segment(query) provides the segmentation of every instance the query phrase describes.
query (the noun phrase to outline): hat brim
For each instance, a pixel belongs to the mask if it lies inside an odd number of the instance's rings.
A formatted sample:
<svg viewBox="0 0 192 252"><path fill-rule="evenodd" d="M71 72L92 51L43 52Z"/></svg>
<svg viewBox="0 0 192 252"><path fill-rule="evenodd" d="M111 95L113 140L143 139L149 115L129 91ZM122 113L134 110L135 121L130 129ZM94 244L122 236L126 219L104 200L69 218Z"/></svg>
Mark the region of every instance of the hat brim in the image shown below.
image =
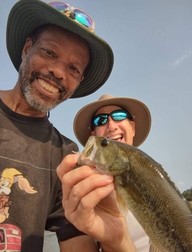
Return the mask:
<svg viewBox="0 0 192 252"><path fill-rule="evenodd" d="M7 49L10 57L17 71L19 69L21 62L21 55L24 44L27 38L31 32L39 26L49 24L53 24L68 30L80 36L87 41L90 47L91 56L90 63L86 72L84 79L71 97L72 98L82 97L90 94L94 92L98 89L105 83L109 76L111 72L113 65L114 58L112 50L110 46L102 39L82 25L79 24L45 3L37 0L20 0L15 4L10 12L8 19L7 28L7 32L6 36L7 40Z"/></svg>
<svg viewBox="0 0 192 252"><path fill-rule="evenodd" d="M75 116L73 124L74 132L79 142L80 142L84 147L90 135L92 130L90 126L91 126L91 120L96 111L100 108L104 106L115 105L123 108L127 110L132 116L135 123L135 136L133 140L133 145L137 147L142 144L148 135L151 127L151 117L150 112L146 105L143 103L135 99L129 98L120 97L118 98L112 98L101 100L96 101L85 106L81 109L79 111Z"/></svg>

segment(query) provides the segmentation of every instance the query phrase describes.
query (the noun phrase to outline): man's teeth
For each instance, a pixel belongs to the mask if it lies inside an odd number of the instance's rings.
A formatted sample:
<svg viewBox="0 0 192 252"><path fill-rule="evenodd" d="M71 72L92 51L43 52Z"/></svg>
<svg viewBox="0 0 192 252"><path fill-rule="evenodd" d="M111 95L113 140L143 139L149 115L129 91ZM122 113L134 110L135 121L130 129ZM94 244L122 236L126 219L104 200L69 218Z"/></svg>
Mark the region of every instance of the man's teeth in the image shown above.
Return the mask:
<svg viewBox="0 0 192 252"><path fill-rule="evenodd" d="M57 88L49 84L43 80L42 79L38 79L39 84L46 90L52 93L58 93L59 91Z"/></svg>

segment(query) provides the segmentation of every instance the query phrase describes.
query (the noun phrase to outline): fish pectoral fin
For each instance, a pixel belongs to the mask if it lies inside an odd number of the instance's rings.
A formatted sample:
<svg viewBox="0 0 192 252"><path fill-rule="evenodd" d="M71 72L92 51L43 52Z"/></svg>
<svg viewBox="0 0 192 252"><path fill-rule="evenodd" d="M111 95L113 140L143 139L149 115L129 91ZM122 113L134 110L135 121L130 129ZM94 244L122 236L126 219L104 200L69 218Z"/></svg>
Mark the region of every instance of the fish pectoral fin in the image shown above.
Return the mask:
<svg viewBox="0 0 192 252"><path fill-rule="evenodd" d="M124 172L123 174L117 176L116 175L119 186L126 187L128 185L129 181L129 173L128 172Z"/></svg>

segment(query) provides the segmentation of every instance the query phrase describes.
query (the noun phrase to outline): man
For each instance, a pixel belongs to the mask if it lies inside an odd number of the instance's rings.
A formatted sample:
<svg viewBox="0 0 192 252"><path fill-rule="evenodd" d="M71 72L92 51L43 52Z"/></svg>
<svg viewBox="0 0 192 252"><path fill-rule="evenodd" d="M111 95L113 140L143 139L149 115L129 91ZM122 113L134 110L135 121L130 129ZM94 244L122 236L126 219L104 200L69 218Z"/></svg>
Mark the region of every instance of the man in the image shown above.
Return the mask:
<svg viewBox="0 0 192 252"><path fill-rule="evenodd" d="M95 91L104 84L110 74L113 64L113 54L109 45L94 33L94 23L87 14L76 9L75 10L65 3L53 2L49 5L37 0L20 0L13 7L9 15L7 26L7 47L9 55L15 67L19 73L19 77L14 88L9 90L0 91L0 168L1 174L0 185L1 207L0 216L1 250L29 252L41 252L43 248L43 242L44 230L55 231L60 245L60 251L98 251L95 240L83 234L78 230L65 218L61 200L62 196L61 184L56 173L56 168L66 154L78 150L77 145L66 137L60 134L48 120L49 111L60 103L69 98L83 97Z"/></svg>
<svg viewBox="0 0 192 252"><path fill-rule="evenodd" d="M83 166L77 169L70 171L77 159L79 155L70 155L66 157L58 168L58 174L63 182L63 188L65 189L63 201L67 218L78 228L84 232L96 237L97 233L97 225L101 227L99 235L97 239L105 251L112 251L116 243L117 251L134 251L134 247L138 251L149 251L149 241L148 237L130 211L128 214L128 230L126 230L126 221L122 218L122 223L120 220L121 213L117 205L114 195L113 179L109 176L98 174L95 170L87 166ZM82 108L77 114L74 120L74 131L76 136L80 143L84 146L87 140L90 135L102 136L131 145L138 146L145 140L150 130L151 124L151 118L150 113L146 105L135 99L119 97L116 98L109 95L103 95L99 100L91 103ZM118 226L124 233L118 233L112 232L114 226ZM81 221L74 217L78 214L82 216ZM107 243L111 238L111 248ZM108 237L103 234L108 232ZM130 244L134 241L134 246ZM106 208L108 206L108 213Z"/></svg>

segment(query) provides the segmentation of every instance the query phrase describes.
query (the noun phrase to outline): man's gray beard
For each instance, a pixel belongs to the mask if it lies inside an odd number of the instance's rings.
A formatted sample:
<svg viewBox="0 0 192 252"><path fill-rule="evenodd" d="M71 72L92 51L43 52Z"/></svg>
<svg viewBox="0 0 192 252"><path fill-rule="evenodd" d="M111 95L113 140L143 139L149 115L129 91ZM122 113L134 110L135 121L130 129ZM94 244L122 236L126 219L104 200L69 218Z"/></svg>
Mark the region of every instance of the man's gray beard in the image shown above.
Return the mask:
<svg viewBox="0 0 192 252"><path fill-rule="evenodd" d="M25 83L25 85L22 85L22 92L29 106L35 110L40 111L44 113L48 113L49 111L53 109L61 103L65 101L71 97L75 90L72 92L71 92L69 97L66 97L66 98L55 102L54 104L46 103L46 101L38 99L37 99L33 96L32 89L29 83ZM46 100L46 97L45 98Z"/></svg>
<svg viewBox="0 0 192 252"><path fill-rule="evenodd" d="M42 113L47 113L54 108L64 100L60 100L56 102L53 104L49 104L45 101L34 97L32 88L30 83L34 80L32 79L30 80L26 78L25 77L23 73L25 72L25 67L23 66L21 66L19 70L19 81L21 85L21 90L22 94L25 98L26 101L31 108L37 111L44 112ZM45 99L46 100L46 96Z"/></svg>
<svg viewBox="0 0 192 252"><path fill-rule="evenodd" d="M46 113L56 107L60 102L59 102L52 104L47 104L46 102L40 101L38 100L40 99L35 99L31 91L31 88L29 86L25 86L25 88L23 90L23 94L29 106L35 110L40 111L44 113Z"/></svg>
<svg viewBox="0 0 192 252"><path fill-rule="evenodd" d="M58 101L53 104L49 104L44 101L43 99L37 98L34 97L33 92L31 86L31 85L28 80L23 79L25 78L20 78L21 87L21 91L23 95L24 96L26 101L31 108L37 111L39 111L45 113L46 113L56 107L61 101Z"/></svg>
<svg viewBox="0 0 192 252"><path fill-rule="evenodd" d="M52 104L48 103L46 103L46 96L44 100L43 97L44 99L43 95L41 95L42 99L34 97L33 92L31 85L31 84L35 79L36 77L34 73L31 78L31 79L26 78L25 76L26 70L25 68L26 64L22 64L20 67L19 72L19 81L21 85L21 91L26 100L26 101L30 107L37 111L40 111L44 113L47 113L61 103L71 97L75 90L74 90L69 94L67 95L69 96L64 98L64 97L67 92L67 90L63 88L63 92L62 93L63 99L56 101Z"/></svg>
<svg viewBox="0 0 192 252"><path fill-rule="evenodd" d="M30 107L31 107L36 110L40 111L44 113L46 113L58 105L59 104L54 104L48 105L35 99L31 93L30 87L27 91L25 88L24 95L26 100Z"/></svg>

